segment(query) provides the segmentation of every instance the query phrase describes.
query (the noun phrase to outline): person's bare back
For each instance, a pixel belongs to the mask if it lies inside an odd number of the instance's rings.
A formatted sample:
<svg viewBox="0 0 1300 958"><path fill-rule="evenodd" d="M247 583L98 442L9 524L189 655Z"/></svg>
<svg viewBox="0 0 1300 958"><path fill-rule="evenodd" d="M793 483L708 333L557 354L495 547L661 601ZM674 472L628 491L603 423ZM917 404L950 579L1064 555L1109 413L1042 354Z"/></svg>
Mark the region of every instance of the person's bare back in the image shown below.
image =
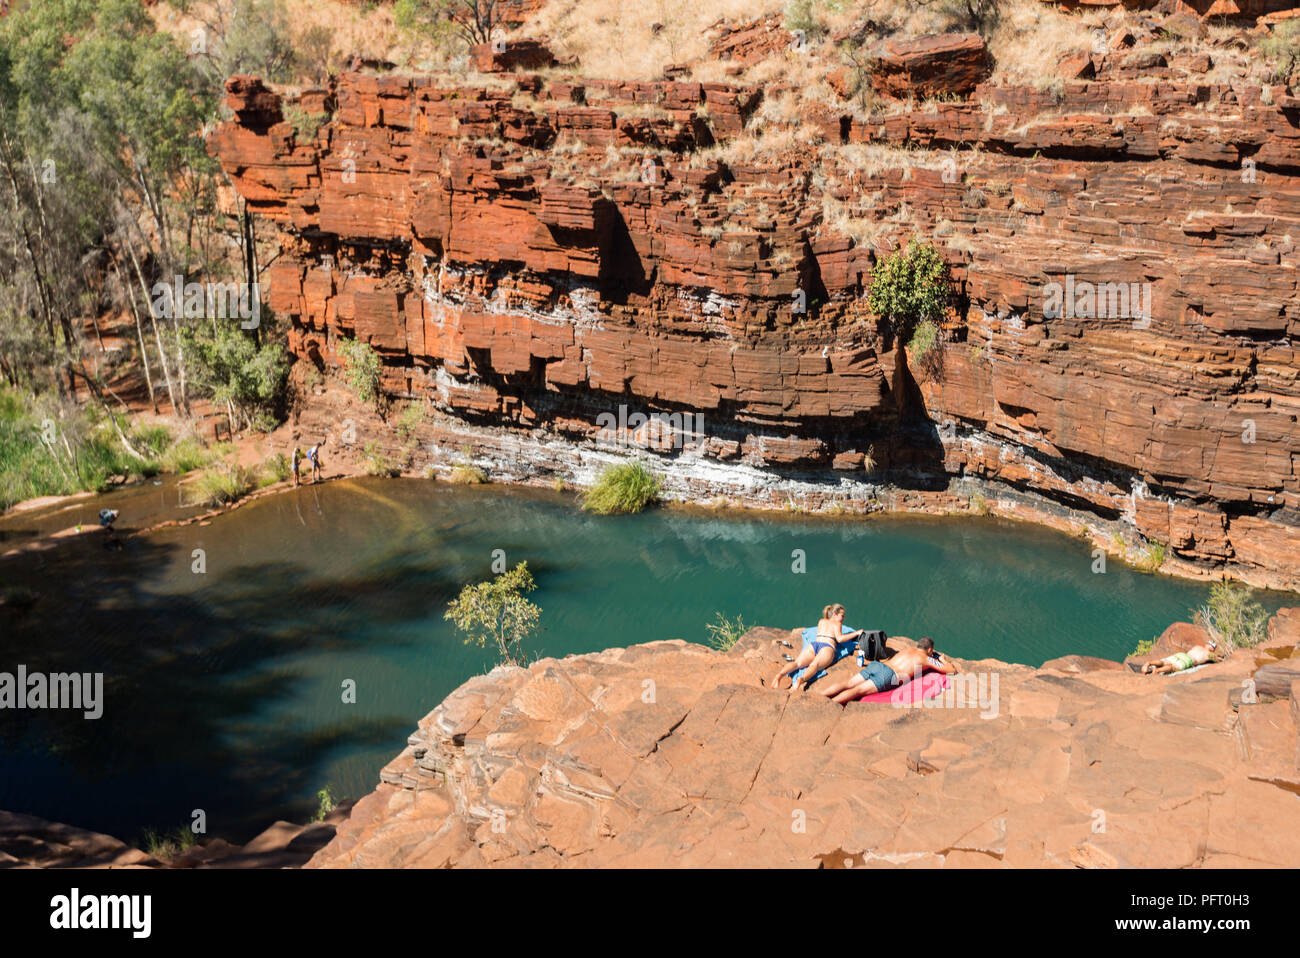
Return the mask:
<svg viewBox="0 0 1300 958"><path fill-rule="evenodd" d="M901 650L882 663L894 671L897 676L900 684L909 680L920 674L930 661L931 656L918 647L909 647Z"/></svg>

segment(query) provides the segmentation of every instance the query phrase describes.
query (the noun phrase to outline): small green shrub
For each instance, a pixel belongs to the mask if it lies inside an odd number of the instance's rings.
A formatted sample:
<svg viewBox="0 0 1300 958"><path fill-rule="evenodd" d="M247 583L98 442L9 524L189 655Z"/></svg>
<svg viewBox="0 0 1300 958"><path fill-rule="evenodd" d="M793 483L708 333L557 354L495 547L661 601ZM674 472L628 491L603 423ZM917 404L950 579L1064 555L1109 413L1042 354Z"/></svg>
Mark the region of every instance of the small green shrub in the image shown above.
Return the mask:
<svg viewBox="0 0 1300 958"><path fill-rule="evenodd" d="M918 323L908 344L908 348L918 364L927 369L933 367L938 357L938 348L940 344L939 328L936 323L926 318Z"/></svg>
<svg viewBox="0 0 1300 958"><path fill-rule="evenodd" d="M903 337L918 324L929 319L932 323L941 319L952 297L952 290L946 263L936 248L914 237L905 248L897 251L876 267L873 273L867 302L873 313L885 320L896 335Z"/></svg>
<svg viewBox="0 0 1300 958"><path fill-rule="evenodd" d="M290 104L284 108L284 117L294 129L298 143L305 143L316 138L319 129L329 118L328 113L318 113L309 111L296 104Z"/></svg>
<svg viewBox="0 0 1300 958"><path fill-rule="evenodd" d="M784 11L784 24L786 29L793 33L802 32L806 38L811 39L820 33L822 28L814 12L814 0L787 0Z"/></svg>
<svg viewBox="0 0 1300 958"><path fill-rule="evenodd" d="M386 457L376 442L368 442L363 449L363 469L367 475L392 478L401 475L401 468Z"/></svg>
<svg viewBox="0 0 1300 958"><path fill-rule="evenodd" d="M130 439L133 446L144 455L158 461L163 456L171 445L171 435L167 427L160 425L137 428L132 432Z"/></svg>
<svg viewBox="0 0 1300 958"><path fill-rule="evenodd" d="M233 503L248 493L254 487L254 477L249 470L238 464L222 464L207 468L196 483L200 501L210 505L217 506Z"/></svg>
<svg viewBox="0 0 1300 958"><path fill-rule="evenodd" d="M193 437L185 437L172 444L161 456L159 462L164 472L178 474L183 474L205 466L212 460L214 454Z"/></svg>
<svg viewBox="0 0 1300 958"><path fill-rule="evenodd" d="M1267 633L1268 612L1253 598L1253 591L1247 587L1225 581L1217 583L1212 587L1208 603L1194 610L1194 621L1203 627L1218 644L1224 655L1238 648L1253 648L1263 641Z"/></svg>
<svg viewBox="0 0 1300 958"><path fill-rule="evenodd" d="M737 616L733 623L719 611L715 616L717 621L706 625L706 630L710 634L706 644L715 649L725 652L731 650L749 629L743 622L743 617Z"/></svg>
<svg viewBox="0 0 1300 958"><path fill-rule="evenodd" d="M345 339L337 342L336 350L346 361L345 377L349 385L363 403L379 403L381 398L380 387L381 362L378 353L367 344L354 339Z"/></svg>
<svg viewBox="0 0 1300 958"><path fill-rule="evenodd" d="M312 822L321 822L337 807L328 785L317 792L318 803L318 808L312 819Z"/></svg>
<svg viewBox="0 0 1300 958"><path fill-rule="evenodd" d="M654 473L640 462L626 462L605 467L599 475L594 486L583 495L582 505L584 509L601 515L637 513L658 500L660 492L660 483Z"/></svg>
<svg viewBox="0 0 1300 958"><path fill-rule="evenodd" d="M466 585L449 605L444 618L453 622L465 636L464 643L482 646L494 645L503 664L518 664L521 643L536 630L542 610L524 596L537 588L525 562L484 582Z"/></svg>
<svg viewBox="0 0 1300 958"><path fill-rule="evenodd" d="M167 862L176 858L198 843L192 830L184 825L171 830L163 832L153 829L146 830L144 834L144 851L158 861Z"/></svg>
<svg viewBox="0 0 1300 958"><path fill-rule="evenodd" d="M986 498L981 494L977 492L971 495L969 499L970 508L973 513L979 516L985 517L990 514L990 507Z"/></svg>
<svg viewBox="0 0 1300 958"><path fill-rule="evenodd" d="M458 464L451 470L450 481L456 484L485 484L488 480L486 473L478 467L471 464Z"/></svg>
<svg viewBox="0 0 1300 958"><path fill-rule="evenodd" d="M1300 66L1300 21L1292 19L1278 24L1270 34L1257 40L1256 48L1263 58L1271 63L1270 79L1277 83L1286 79Z"/></svg>
<svg viewBox="0 0 1300 958"><path fill-rule="evenodd" d="M1149 653L1153 647L1156 639L1150 639L1139 641L1139 642L1130 655L1134 657L1145 655Z"/></svg>
<svg viewBox="0 0 1300 958"><path fill-rule="evenodd" d="M288 480L292 473L292 466L284 453L276 453L263 461L257 470L256 477L257 486L261 488Z"/></svg>
<svg viewBox="0 0 1300 958"><path fill-rule="evenodd" d="M1158 542L1147 542L1144 546L1135 565L1141 572L1154 573L1163 565L1166 557L1166 546Z"/></svg>

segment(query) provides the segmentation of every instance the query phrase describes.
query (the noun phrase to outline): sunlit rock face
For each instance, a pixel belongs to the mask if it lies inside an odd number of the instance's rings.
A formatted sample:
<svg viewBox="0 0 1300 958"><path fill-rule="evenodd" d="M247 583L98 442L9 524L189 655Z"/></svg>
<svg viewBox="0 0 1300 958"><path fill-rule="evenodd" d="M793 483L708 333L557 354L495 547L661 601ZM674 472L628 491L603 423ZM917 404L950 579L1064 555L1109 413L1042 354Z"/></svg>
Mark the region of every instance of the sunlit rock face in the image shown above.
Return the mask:
<svg viewBox="0 0 1300 958"><path fill-rule="evenodd" d="M289 106L251 77L233 77L226 88L234 116L209 141L250 210L280 227L282 252L267 272L271 307L291 319L290 350L322 368L336 366L339 337L364 339L382 355L384 387L395 396L426 400L456 421L599 444L601 416L628 410L697 416L702 429L623 438L698 476L713 465L860 484L873 461L872 480L900 490L945 490L953 479L980 480L1074 516L1096 517L1167 548L1168 563L1284 588L1300 588L1300 292L1300 101L1284 90L1198 83L1194 64L1159 66L1159 80L1138 80L1129 53L1091 57L1084 72L1097 78L1041 90L979 83L987 61L975 40L957 39L894 48L889 84L915 75L937 89L975 90L966 98L865 115L823 104L780 124L761 109L788 91L726 83L608 81L511 72L476 78L345 75L329 90L305 92ZM914 234L937 245L959 292L934 352L918 357L866 305L876 262Z"/></svg>
<svg viewBox="0 0 1300 958"><path fill-rule="evenodd" d="M1274 615L1265 646L1180 676L1145 676L1119 663L1068 655L1036 669L993 661L961 662L961 684L918 707L852 703L842 709L815 692L786 694L758 686L757 675L772 676L789 631L754 628L728 654L681 642L661 642L494 671L467 682L420 722L406 749L383 770L377 790L361 800L308 867L578 866L1293 867L1300 858L1300 836L1278 823L1295 820L1300 785L1296 734L1300 681L1270 686L1262 674L1299 676L1291 656L1300 637L1300 609ZM1156 643L1162 655L1182 647L1195 627L1181 622ZM854 668L851 656L834 667L824 682L840 680ZM1259 694L1241 694L1254 676Z"/></svg>

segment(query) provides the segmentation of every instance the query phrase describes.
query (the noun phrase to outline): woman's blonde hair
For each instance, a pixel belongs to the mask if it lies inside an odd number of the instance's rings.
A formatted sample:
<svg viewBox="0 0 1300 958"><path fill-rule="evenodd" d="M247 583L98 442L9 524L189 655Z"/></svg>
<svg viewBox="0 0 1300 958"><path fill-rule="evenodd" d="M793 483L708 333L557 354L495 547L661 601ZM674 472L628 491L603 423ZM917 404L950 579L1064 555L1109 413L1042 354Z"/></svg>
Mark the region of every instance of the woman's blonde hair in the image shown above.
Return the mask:
<svg viewBox="0 0 1300 958"><path fill-rule="evenodd" d="M841 604L835 603L837 604L831 604L824 607L822 617L824 619L829 619L838 614L843 613L847 610Z"/></svg>

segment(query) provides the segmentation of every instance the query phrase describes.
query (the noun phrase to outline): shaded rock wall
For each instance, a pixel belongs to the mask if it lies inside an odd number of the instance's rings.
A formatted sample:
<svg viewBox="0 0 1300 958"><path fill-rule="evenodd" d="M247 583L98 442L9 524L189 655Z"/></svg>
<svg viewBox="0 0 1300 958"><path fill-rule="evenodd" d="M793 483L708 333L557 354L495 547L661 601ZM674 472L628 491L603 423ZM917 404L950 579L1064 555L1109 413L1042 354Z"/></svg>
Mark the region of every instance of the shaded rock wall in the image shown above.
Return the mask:
<svg viewBox="0 0 1300 958"><path fill-rule="evenodd" d="M591 441L602 413L663 411L704 415L691 452L704 460L820 476L830 490L874 458L877 478L904 489L942 489L954 475L984 479L1125 525L1179 559L1277 587L1300 588L1300 292L1300 101L1285 92L1196 83L1194 66L1163 65L1164 80L1130 80L1122 56L1098 59L1104 79L1043 90L979 86L970 100L859 117L827 107L801 111L799 136L821 139L755 159L735 144L783 129L757 111L787 91L717 83L592 81L515 73L468 80L346 74L332 90L306 92L295 105L321 124L288 123L279 98L249 78L233 78L227 90L236 115L210 142L249 208L280 226L282 253L268 272L272 308L292 318L291 350L323 368L336 365L338 337L366 340L383 356L385 388L465 420ZM918 362L865 306L876 260L915 233L941 246L961 296L946 320L940 362ZM682 436L634 436L633 442L671 457ZM1052 305L1052 282L1072 298Z"/></svg>

